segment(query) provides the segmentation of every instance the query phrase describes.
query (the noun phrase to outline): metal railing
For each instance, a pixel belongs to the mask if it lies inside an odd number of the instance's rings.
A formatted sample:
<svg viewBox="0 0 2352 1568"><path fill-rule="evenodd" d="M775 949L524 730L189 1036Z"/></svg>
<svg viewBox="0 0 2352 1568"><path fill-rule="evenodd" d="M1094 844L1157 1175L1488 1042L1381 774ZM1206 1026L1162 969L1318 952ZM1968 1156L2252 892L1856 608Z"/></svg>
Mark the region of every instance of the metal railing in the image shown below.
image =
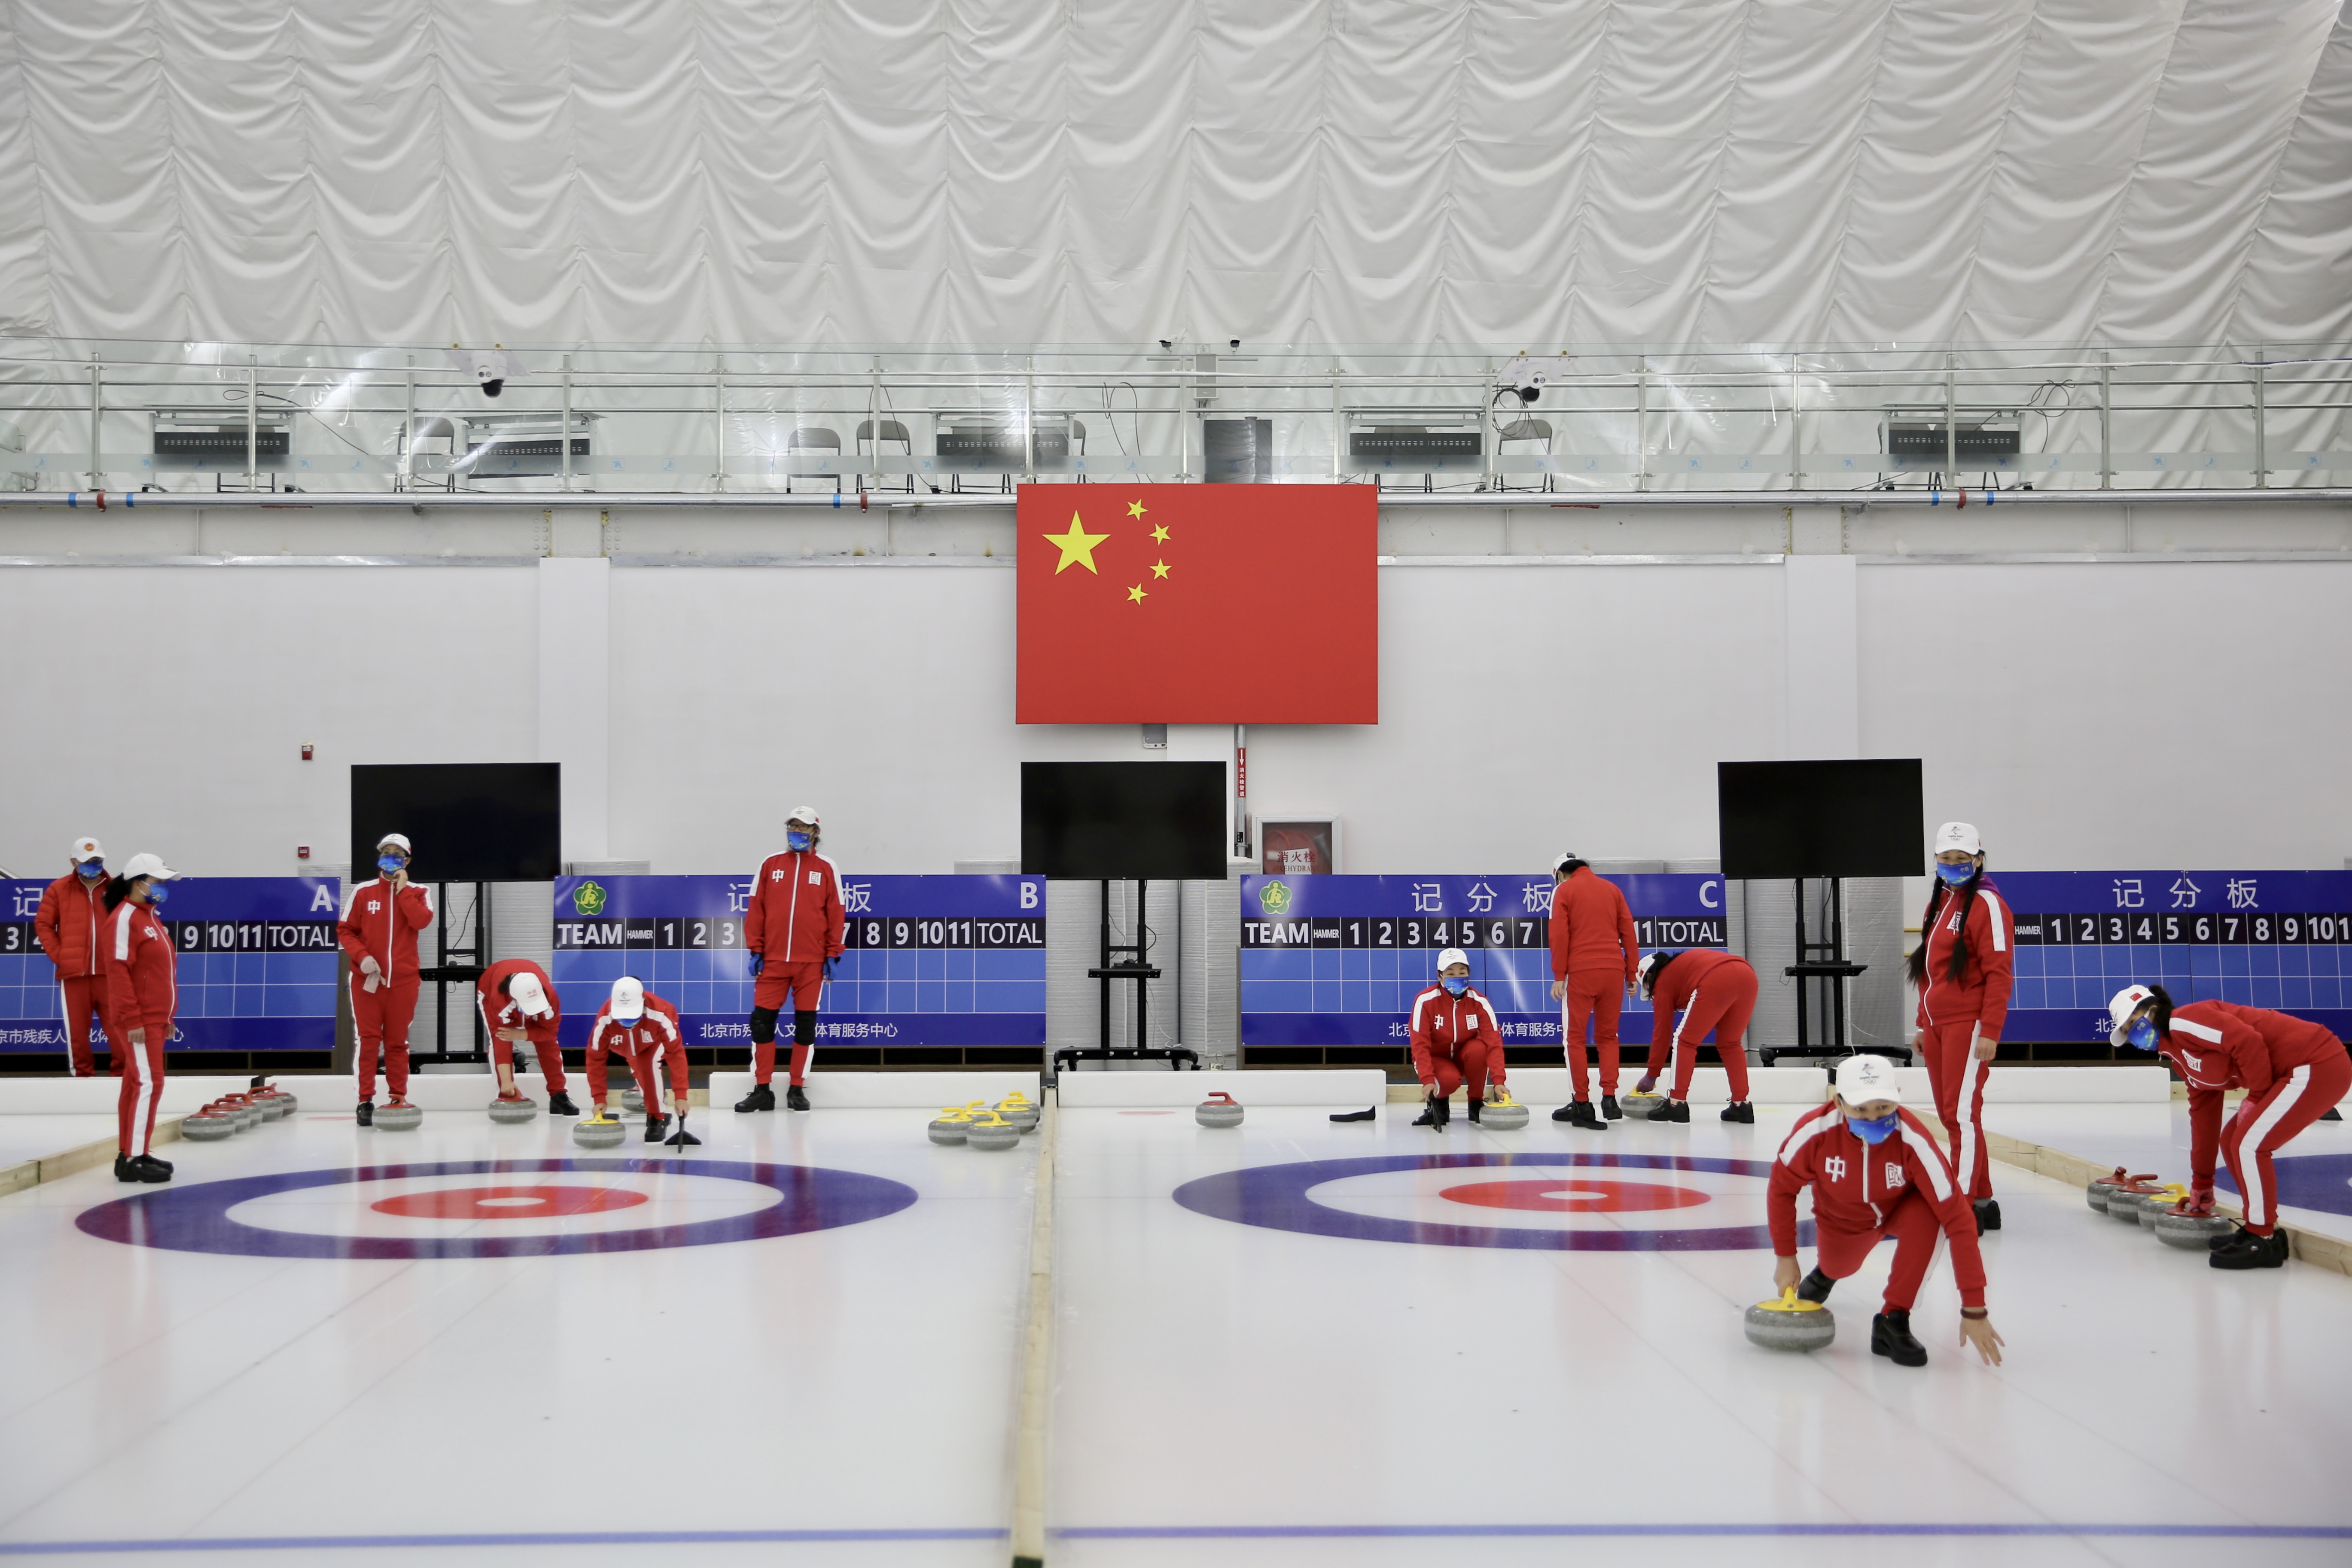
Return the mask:
<svg viewBox="0 0 2352 1568"><path fill-rule="evenodd" d="M1976 345L1912 349L1641 347L1592 349L1530 362L1518 351L1169 344L1153 349L845 347L680 350L592 346L515 352L498 395L487 395L471 355L441 350L0 339L0 489L249 492L1004 492L1024 479L1372 483L1428 492L2242 488L2332 487L2352 463L2352 345L2310 343L2073 350Z"/></svg>

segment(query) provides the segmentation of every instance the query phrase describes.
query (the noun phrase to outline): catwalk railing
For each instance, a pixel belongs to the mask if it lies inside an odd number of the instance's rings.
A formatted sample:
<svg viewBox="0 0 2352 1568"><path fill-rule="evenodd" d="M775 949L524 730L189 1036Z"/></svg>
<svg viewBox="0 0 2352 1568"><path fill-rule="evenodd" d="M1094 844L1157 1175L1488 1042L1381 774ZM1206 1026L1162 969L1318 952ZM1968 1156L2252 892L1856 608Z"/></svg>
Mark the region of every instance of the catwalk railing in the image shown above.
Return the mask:
<svg viewBox="0 0 2352 1568"><path fill-rule="evenodd" d="M2352 468L2352 344L2210 345L2064 351L2024 347L1614 349L1529 358L1516 352L1216 345L992 352L917 348L426 350L0 339L0 489L36 490L572 492L1003 491L1024 479L1372 483L1420 490L1592 492L1952 488L2097 489L2329 487Z"/></svg>

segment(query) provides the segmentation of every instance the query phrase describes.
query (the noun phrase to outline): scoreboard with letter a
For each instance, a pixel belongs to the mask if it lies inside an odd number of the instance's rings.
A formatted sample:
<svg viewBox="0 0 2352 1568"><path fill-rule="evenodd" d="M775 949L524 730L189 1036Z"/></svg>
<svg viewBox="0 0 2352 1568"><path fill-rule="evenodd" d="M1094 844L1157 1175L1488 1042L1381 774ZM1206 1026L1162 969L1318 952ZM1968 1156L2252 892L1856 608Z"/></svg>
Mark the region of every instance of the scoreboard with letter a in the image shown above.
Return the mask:
<svg viewBox="0 0 2352 1568"><path fill-rule="evenodd" d="M2133 983L2162 984L2177 1002L2220 1000L2286 1012L2321 1023L2342 1038L2352 1026L2352 872L2335 871L2154 871L1992 873L1990 878L2015 917L2015 988L2003 1038L2021 1041L2105 1041L2109 1030L2107 1005L2114 994Z"/></svg>
<svg viewBox="0 0 2352 1568"><path fill-rule="evenodd" d="M1408 1016L1413 998L1435 979L1437 952L1449 946L1465 950L1474 984L1492 1003L1507 1042L1559 1049L1563 1042L1559 1004L1551 998L1549 913L1554 883L1548 873L1483 876L1252 876L1242 879L1241 1042L1249 1047L1402 1047L1408 1041ZM1727 946L1724 881L1718 875L1651 874L1610 877L1626 895L1642 950ZM1649 1004L1636 1000L1625 1006L1620 1037L1647 1042ZM1387 1050L1323 1059L1388 1059ZM1261 1051L1258 1062L1290 1059Z"/></svg>

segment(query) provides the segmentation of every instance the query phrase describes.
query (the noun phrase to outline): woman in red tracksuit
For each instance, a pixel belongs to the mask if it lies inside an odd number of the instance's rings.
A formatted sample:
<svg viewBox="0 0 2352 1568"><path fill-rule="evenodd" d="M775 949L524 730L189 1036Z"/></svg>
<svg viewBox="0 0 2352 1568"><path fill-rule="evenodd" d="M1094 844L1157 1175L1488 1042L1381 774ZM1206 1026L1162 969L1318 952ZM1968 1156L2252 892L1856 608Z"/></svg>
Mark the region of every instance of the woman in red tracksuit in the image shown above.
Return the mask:
<svg viewBox="0 0 2352 1568"><path fill-rule="evenodd" d="M608 1055L618 1054L625 1059L643 1095L647 1120L643 1142L670 1143L680 1147L701 1143L686 1127L690 1091L688 1068L677 1009L670 1002L646 991L638 979L625 975L614 982L609 999L599 1009L589 1032L584 1062L595 1121L608 1120ZM671 1082L670 1103L678 1123L676 1134L666 1137L669 1118L662 1113L661 1068L666 1062Z"/></svg>
<svg viewBox="0 0 2352 1568"><path fill-rule="evenodd" d="M2342 1041L2325 1026L2287 1014L2219 1001L2192 1002L2176 1007L2163 987L2134 984L2111 1000L2112 1041L2159 1053L2188 1082L2191 1139L2191 1194L2177 1209L2208 1216L2214 1212L2213 1189L2217 1146L2225 1157L2244 1202L2243 1229L2213 1242L2209 1262L2216 1268L2239 1269L2282 1267L2289 1254L2288 1238L2277 1232L2277 1184L2272 1154L2342 1099L2352 1083L2352 1061ZM2236 1087L2246 1090L2237 1113L2223 1126L2223 1092Z"/></svg>
<svg viewBox="0 0 2352 1568"><path fill-rule="evenodd" d="M103 850L94 837L78 839L71 848L71 871L47 886L40 899L34 921L35 934L58 974L71 1074L76 1077L96 1076L89 1027L94 1011L103 1029L118 1073L124 1058L124 1031L117 1026L104 976L105 894L108 883Z"/></svg>
<svg viewBox="0 0 2352 1568"><path fill-rule="evenodd" d="M1961 1302L1961 1337L1989 1363L1999 1365L2003 1341L1991 1325L1984 1300L1986 1279L1972 1214L1942 1152L1921 1121L1902 1108L1892 1066L1882 1057L1864 1054L1847 1058L1838 1068L1836 1098L1799 1119L1776 1156L1767 1190L1768 1221L1776 1256L1774 1289L1816 1302L1826 1300L1835 1282L1857 1271L1881 1240L1891 1237L1897 1244L1881 1308L1873 1323L1872 1352L1906 1366L1925 1365L1927 1352L1910 1330L1909 1312L1936 1252L1938 1232L1948 1241ZM1797 1256L1797 1195L1811 1186L1817 1249L1816 1267L1800 1280Z"/></svg>
<svg viewBox="0 0 2352 1568"><path fill-rule="evenodd" d="M388 834L378 843L378 879L352 886L336 929L340 943L350 961L349 994L354 1026L359 1125L372 1125L376 1064L381 1055L392 1106L404 1106L408 1069L409 1032L421 992L417 934L432 923L435 914L428 889L408 880L411 844L404 835Z"/></svg>
<svg viewBox="0 0 2352 1568"><path fill-rule="evenodd" d="M1488 1000L1469 984L1470 969L1465 951L1450 947L1439 954L1439 980L1416 997L1410 1018L1411 1060L1424 1092L1425 1109L1412 1125L1444 1129L1450 1119L1450 1095L1457 1087L1469 1086L1469 1120L1479 1121L1488 1085L1498 1090L1506 1088L1505 1051L1499 1027Z"/></svg>
<svg viewBox="0 0 2352 1568"><path fill-rule="evenodd" d="M103 952L105 977L114 1015L126 1026L118 1103L119 1147L114 1173L121 1182L162 1183L171 1181L173 1166L151 1153L152 1131L164 1076L165 1047L173 1030L176 1009L176 947L158 910L166 899L167 884L177 876L156 855L134 855L107 887Z"/></svg>
<svg viewBox="0 0 2352 1568"><path fill-rule="evenodd" d="M1553 1112L1553 1120L1592 1130L1605 1130L1605 1121L1622 1116L1615 1097L1620 1071L1619 1022L1622 1003L1633 995L1641 955L1634 924L1622 892L1571 852L1555 861L1556 886L1550 908L1549 933L1554 979L1551 995L1563 1003L1565 1063L1574 1073L1573 1100ZM1590 1101L1586 1039L1589 1019L1596 1037L1602 1100L1598 1118Z"/></svg>
<svg viewBox="0 0 2352 1568"><path fill-rule="evenodd" d="M1720 950L1693 949L1679 952L1652 952L1642 961L1642 990L1653 1000L1653 1037L1645 1071L1637 1087L1647 1092L1672 1052L1673 1081L1666 1103L1649 1111L1648 1121L1687 1123L1690 1119L1687 1099L1699 1046L1712 1031L1729 1081L1730 1101L1719 1119L1726 1122L1753 1124L1743 1037L1759 994L1757 973L1742 956Z"/></svg>
<svg viewBox="0 0 2352 1568"><path fill-rule="evenodd" d="M793 1111L811 1109L803 1087L814 1043L823 984L830 965L845 949L846 923L837 866L816 849L821 829L815 808L803 805L786 820L788 850L768 858L757 872L742 930L756 984L748 1029L754 1043L754 1087L734 1108L739 1112L772 1111L776 1105L771 1083L774 1068L777 1024L781 1011L788 1003L795 1012L786 1103Z"/></svg>
<svg viewBox="0 0 2352 1568"><path fill-rule="evenodd" d="M488 1029L502 1100L522 1099L514 1079L514 1046L527 1042L532 1047L545 1078L550 1115L575 1116L580 1113L565 1091L566 1082L559 1040L561 1001L546 971L527 958L502 960L488 967L478 983L478 1004Z"/></svg>
<svg viewBox="0 0 2352 1568"><path fill-rule="evenodd" d="M1992 1192L1981 1114L1987 1068L1994 1058L2011 996L2014 952L2013 917L1995 886L1984 878L1985 857L1976 827L1964 823L1946 823L1935 838L1937 879L1923 918L1921 942L1908 959L1908 974L1919 995L1914 1047L1927 1068L1937 1111L1948 1132L1956 1173L1972 1203L1979 1231L2000 1228L2000 1213Z"/></svg>

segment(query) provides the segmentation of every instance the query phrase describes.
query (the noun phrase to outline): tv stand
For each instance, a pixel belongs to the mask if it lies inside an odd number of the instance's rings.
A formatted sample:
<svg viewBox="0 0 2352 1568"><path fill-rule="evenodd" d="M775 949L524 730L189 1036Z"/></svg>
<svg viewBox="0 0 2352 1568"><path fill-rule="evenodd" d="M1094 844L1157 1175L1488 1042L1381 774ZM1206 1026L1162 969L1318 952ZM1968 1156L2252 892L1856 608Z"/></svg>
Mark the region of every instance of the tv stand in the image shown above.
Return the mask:
<svg viewBox="0 0 2352 1568"><path fill-rule="evenodd" d="M1148 1040L1148 982L1160 977L1163 970L1147 962L1143 917L1148 881L1138 879L1136 941L1126 943L1112 942L1108 908L1109 879L1100 881L1100 963L1087 971L1088 977L1101 982L1099 1043L1096 1047L1066 1047L1052 1053L1055 1078L1066 1064L1073 1071L1080 1060L1125 1061L1166 1060L1175 1071L1186 1064L1199 1070L1199 1054L1189 1047L1109 1047L1113 985L1124 981L1135 984L1135 1039Z"/></svg>

